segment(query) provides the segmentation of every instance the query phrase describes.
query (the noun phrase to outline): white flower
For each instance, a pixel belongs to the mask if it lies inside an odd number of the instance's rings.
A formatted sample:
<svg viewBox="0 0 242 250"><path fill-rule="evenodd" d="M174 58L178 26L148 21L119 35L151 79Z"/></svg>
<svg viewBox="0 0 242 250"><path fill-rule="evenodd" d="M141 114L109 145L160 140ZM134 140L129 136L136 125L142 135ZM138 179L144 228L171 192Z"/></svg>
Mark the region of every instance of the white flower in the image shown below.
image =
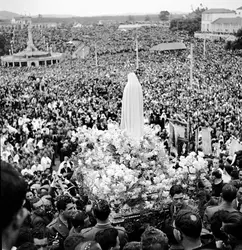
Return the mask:
<svg viewBox="0 0 242 250"><path fill-rule="evenodd" d="M166 198L169 197L169 191L163 191L162 194L162 196Z"/></svg>

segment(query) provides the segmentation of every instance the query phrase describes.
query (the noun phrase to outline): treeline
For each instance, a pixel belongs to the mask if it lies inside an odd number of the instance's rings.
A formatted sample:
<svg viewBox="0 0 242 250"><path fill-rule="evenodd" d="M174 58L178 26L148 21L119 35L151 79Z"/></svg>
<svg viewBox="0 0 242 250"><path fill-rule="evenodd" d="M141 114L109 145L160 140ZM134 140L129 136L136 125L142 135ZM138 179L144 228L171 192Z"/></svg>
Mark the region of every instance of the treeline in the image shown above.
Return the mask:
<svg viewBox="0 0 242 250"><path fill-rule="evenodd" d="M228 50L235 50L242 49L242 28L240 29L239 29L235 35L237 39L234 41L227 41L226 46L225 44L225 49Z"/></svg>

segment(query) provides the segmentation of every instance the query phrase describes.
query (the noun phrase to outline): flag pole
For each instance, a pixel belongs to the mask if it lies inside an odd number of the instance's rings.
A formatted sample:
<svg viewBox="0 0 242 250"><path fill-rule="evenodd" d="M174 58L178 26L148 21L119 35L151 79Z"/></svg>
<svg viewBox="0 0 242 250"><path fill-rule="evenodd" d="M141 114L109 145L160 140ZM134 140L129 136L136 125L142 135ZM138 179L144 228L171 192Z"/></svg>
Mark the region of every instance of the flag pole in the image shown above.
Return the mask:
<svg viewBox="0 0 242 250"><path fill-rule="evenodd" d="M206 39L204 38L203 51L204 59L206 56Z"/></svg>
<svg viewBox="0 0 242 250"><path fill-rule="evenodd" d="M13 56L13 41L11 41L11 52Z"/></svg>
<svg viewBox="0 0 242 250"><path fill-rule="evenodd" d="M193 45L191 42L190 60L190 84L192 87L193 77Z"/></svg>
<svg viewBox="0 0 242 250"><path fill-rule="evenodd" d="M137 37L139 36L136 36L136 68L138 69L139 68L139 64L138 51L138 38Z"/></svg>

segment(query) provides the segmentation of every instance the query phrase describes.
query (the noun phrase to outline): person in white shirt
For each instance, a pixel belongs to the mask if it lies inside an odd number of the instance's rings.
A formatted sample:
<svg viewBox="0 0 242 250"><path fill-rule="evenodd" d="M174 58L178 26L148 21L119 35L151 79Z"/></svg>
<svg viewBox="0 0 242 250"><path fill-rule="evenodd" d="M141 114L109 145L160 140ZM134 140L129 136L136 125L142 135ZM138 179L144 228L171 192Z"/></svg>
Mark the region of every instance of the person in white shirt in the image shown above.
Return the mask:
<svg viewBox="0 0 242 250"><path fill-rule="evenodd" d="M38 171L42 171L41 172L45 171L46 168L43 168L45 167L38 163L40 162L37 160L35 160L35 162L33 166L31 168L32 172L35 173Z"/></svg>
<svg viewBox="0 0 242 250"><path fill-rule="evenodd" d="M217 170L221 173L223 182L225 183L229 183L231 181L231 177L227 172L225 168L224 169L223 171L219 166L220 162L219 164L219 158L215 157L213 160L213 167L212 172L216 170Z"/></svg>
<svg viewBox="0 0 242 250"><path fill-rule="evenodd" d="M25 168L21 170L21 173L24 177L24 175L28 174L32 176L34 175L33 171L31 170L31 166L29 165L27 165L26 168Z"/></svg>
<svg viewBox="0 0 242 250"><path fill-rule="evenodd" d="M62 169L65 168L72 169L72 165L71 162L70 162L68 157L66 155L64 158L64 161L60 163L62 164L59 165L58 171L58 175L62 174Z"/></svg>
<svg viewBox="0 0 242 250"><path fill-rule="evenodd" d="M46 152L45 151L41 159L41 164L44 168L44 169L52 167L51 166L51 159L48 157Z"/></svg>

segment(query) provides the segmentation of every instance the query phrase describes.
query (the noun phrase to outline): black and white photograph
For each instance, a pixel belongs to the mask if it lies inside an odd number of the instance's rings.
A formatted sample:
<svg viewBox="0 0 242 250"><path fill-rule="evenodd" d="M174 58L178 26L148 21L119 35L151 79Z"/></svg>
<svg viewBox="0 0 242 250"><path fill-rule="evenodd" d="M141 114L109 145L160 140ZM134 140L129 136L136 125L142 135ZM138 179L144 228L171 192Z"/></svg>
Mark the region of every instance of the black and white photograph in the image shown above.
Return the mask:
<svg viewBox="0 0 242 250"><path fill-rule="evenodd" d="M0 0L0 141L2 250L237 250L242 250L242 0L146 0Z"/></svg>

